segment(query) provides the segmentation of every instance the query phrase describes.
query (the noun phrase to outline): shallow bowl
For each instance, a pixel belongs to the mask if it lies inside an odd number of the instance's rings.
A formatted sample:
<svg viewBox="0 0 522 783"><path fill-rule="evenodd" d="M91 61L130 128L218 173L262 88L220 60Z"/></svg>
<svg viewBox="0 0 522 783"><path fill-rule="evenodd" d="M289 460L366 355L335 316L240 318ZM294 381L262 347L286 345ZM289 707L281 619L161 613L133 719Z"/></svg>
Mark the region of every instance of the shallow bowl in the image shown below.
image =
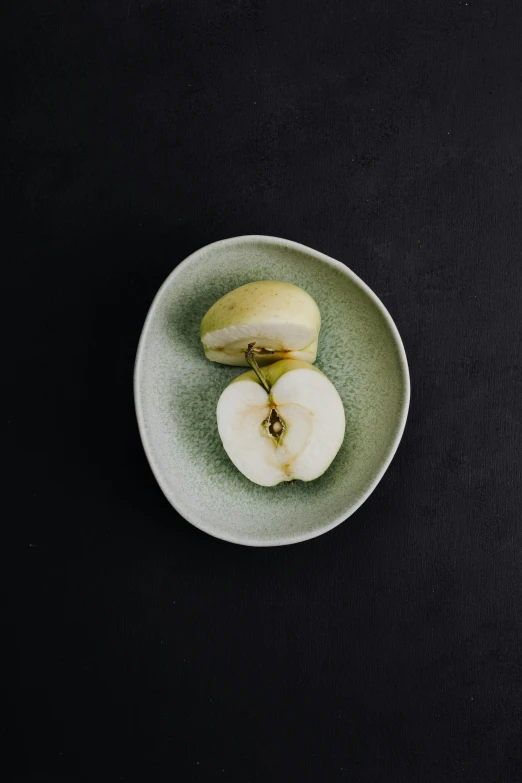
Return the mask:
<svg viewBox="0 0 522 783"><path fill-rule="evenodd" d="M136 412L144 449L154 474L167 499L186 520L207 533L234 543L255 546L271 546L295 543L318 536L347 519L374 490L389 465L401 439L409 404L409 372L400 335L384 305L362 280L341 263L317 251L288 240L264 236L243 236L216 242L193 253L173 270L157 293L145 321L136 358L134 385ZM253 484L234 467L221 445L216 422L216 407L221 392L232 379L246 370L211 363L205 358L198 334L201 319L212 304L227 292L246 283L264 279L283 280L300 286L310 293L320 307L322 322L316 365L327 375L339 392L346 412L346 435L340 451L328 471L318 480L266 488Z"/></svg>

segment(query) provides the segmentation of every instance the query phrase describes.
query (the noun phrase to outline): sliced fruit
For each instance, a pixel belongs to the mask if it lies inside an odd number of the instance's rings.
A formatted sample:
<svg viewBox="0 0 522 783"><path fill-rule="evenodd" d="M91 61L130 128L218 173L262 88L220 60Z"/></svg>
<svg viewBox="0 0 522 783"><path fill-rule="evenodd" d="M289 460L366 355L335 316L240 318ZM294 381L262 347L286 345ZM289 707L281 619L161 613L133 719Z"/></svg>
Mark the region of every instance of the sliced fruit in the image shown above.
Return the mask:
<svg viewBox="0 0 522 783"><path fill-rule="evenodd" d="M219 433L225 449L232 462L252 482L265 486L271 486L294 480L310 481L317 478L327 470L341 447L345 431L345 418L343 406L337 390L323 373L306 362L292 359L279 361L262 370L258 367L251 347L247 352L246 360L254 369L236 378L222 393L217 406L217 418Z"/></svg>
<svg viewBox="0 0 522 783"><path fill-rule="evenodd" d="M226 365L247 366L245 351L250 343L256 343L256 357L259 364L264 365L286 358L301 359L310 363L314 362L317 354L317 344L321 322L319 310L311 296L299 287L289 283L273 281L259 281L244 285L226 294L211 307L202 320L200 334L206 356L209 360Z"/></svg>

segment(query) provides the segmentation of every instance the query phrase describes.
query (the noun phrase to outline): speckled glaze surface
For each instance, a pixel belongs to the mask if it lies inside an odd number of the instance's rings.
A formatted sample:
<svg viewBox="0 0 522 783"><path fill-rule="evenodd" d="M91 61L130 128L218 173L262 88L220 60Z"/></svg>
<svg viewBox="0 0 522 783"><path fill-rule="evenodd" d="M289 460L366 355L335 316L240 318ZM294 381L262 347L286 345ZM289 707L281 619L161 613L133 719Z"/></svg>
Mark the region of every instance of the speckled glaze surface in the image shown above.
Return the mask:
<svg viewBox="0 0 522 783"><path fill-rule="evenodd" d="M392 459L403 432L409 404L409 376L403 345L393 321L376 295L345 266L323 254L292 241L263 236L244 236L218 242L197 251L176 267L160 289L148 313L138 347L134 383L137 418L145 452L159 484L169 501L185 519L211 535L236 543L255 546L270 546L294 543L320 535L349 517L372 492ZM336 386L346 410L346 434L342 448L326 474L312 482L265 488L251 483L232 464L221 445L216 422L216 404L226 384L246 370L212 363L205 358L199 335L200 321L211 305L229 291L245 283L265 279L288 281L306 289L319 305L322 321L316 364Z"/></svg>

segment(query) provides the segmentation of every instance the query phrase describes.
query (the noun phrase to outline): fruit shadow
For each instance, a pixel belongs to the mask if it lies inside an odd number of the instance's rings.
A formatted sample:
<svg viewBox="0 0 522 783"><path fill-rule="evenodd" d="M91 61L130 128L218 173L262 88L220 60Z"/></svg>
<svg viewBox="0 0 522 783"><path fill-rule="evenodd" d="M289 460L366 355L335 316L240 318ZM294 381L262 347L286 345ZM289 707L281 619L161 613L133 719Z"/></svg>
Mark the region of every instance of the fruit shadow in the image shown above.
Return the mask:
<svg viewBox="0 0 522 783"><path fill-rule="evenodd" d="M204 357L199 336L200 332L200 324L203 316L213 302L207 303L200 293L185 298L174 307L170 308L165 317L164 326L165 332L171 344L189 351L193 358Z"/></svg>

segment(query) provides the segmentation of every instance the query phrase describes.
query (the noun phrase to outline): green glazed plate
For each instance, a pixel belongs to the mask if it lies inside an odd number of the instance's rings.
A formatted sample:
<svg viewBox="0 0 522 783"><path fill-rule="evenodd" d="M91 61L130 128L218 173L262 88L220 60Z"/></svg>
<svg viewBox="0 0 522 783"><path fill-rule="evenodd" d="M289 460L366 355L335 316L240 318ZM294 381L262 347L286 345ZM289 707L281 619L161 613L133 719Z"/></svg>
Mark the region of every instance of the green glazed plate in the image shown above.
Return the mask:
<svg viewBox="0 0 522 783"><path fill-rule="evenodd" d="M253 546L287 545L313 538L335 527L352 514L374 490L389 465L403 433L409 405L409 372L401 339L391 317L377 296L347 267L320 252L288 240L264 236L244 236L220 241L198 250L175 268L157 293L144 324L136 358L134 388L137 419L145 452L154 474L167 499L186 520L207 533L230 542ZM344 443L330 468L318 480L266 488L253 484L236 469L224 451L217 431L216 408L219 396L228 383L246 369L215 364L206 360L199 338L200 321L211 305L229 291L248 282L265 279L282 280L301 286L315 299L323 317L316 365L327 375L339 392L345 408L346 432Z"/></svg>

